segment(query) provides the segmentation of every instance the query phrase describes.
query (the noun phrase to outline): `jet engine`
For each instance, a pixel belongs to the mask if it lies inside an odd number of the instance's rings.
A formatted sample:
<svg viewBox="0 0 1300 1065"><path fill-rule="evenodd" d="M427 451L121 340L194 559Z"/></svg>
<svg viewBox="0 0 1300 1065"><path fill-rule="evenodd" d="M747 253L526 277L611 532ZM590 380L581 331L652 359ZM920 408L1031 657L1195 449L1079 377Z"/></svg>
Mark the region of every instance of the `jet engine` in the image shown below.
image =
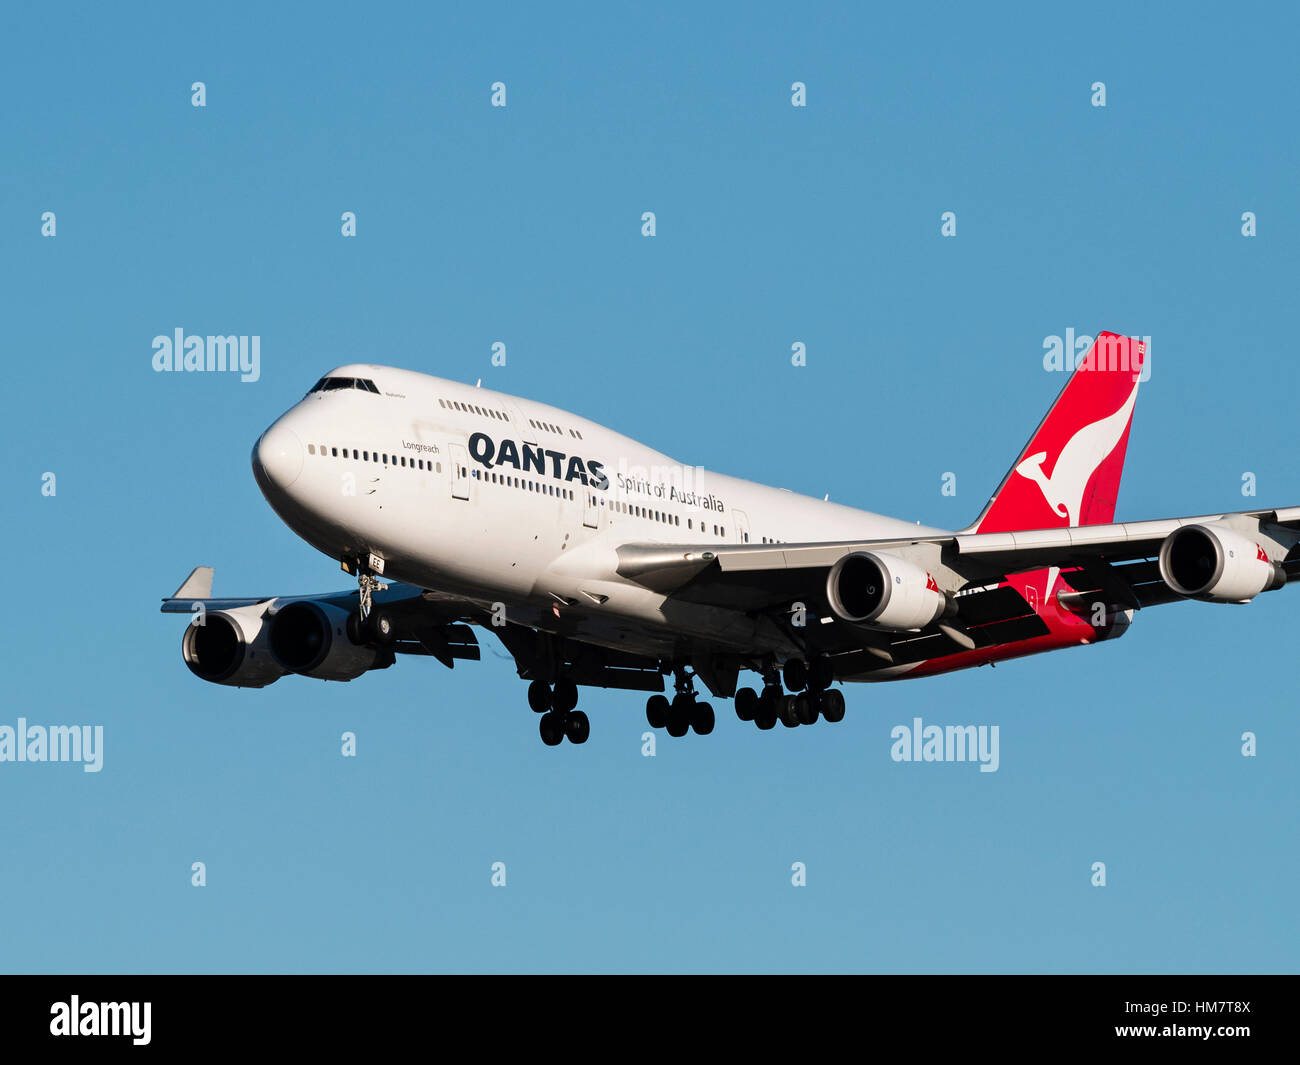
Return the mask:
<svg viewBox="0 0 1300 1065"><path fill-rule="evenodd" d="M269 643L271 655L282 670L328 680L351 680L378 665L378 653L374 647L352 641L348 613L329 604L306 600L287 603L273 615L269 623Z"/></svg>
<svg viewBox="0 0 1300 1065"><path fill-rule="evenodd" d="M924 628L948 611L948 600L925 569L898 557L870 552L854 552L839 559L828 573L826 591L831 610L843 621L896 630L914 630Z"/></svg>
<svg viewBox="0 0 1300 1065"><path fill-rule="evenodd" d="M1255 541L1228 527L1212 523L1184 526L1169 534L1161 546L1158 562L1160 575L1167 585L1180 595L1220 603L1247 603L1261 592L1279 588L1286 583L1286 573L1282 566L1271 561Z"/></svg>
<svg viewBox="0 0 1300 1065"><path fill-rule="evenodd" d="M270 654L265 621L266 603L203 614L186 627L182 643L184 661L193 674L206 681L230 686L262 688L278 680L286 671L275 662Z"/></svg>

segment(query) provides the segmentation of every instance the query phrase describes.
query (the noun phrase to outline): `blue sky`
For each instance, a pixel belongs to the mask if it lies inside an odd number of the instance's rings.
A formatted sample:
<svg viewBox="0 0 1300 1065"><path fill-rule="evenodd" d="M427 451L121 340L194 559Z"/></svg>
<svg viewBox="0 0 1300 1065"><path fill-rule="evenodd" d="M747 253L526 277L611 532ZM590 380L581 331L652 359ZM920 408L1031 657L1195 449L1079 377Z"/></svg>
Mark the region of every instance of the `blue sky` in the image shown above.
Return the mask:
<svg viewBox="0 0 1300 1065"><path fill-rule="evenodd" d="M544 400L609 424L684 461L943 527L970 522L1063 382L1041 364L1046 336L1107 330L1152 337L1152 375L1138 402L1118 516L1136 519L1300 503L1294 455L1297 101L1296 15L1273 9L1006 8L725 5L278 8L154 5L104 11L56 5L0 15L0 281L8 339L5 524L12 533L2 629L8 678L0 721L102 724L105 768L1 764L3 971L1295 971L1297 831L1294 590L1240 608L1193 604L1147 611L1121 641L921 682L851 688L843 724L760 733L720 704L718 729L641 754L642 697L598 690L582 696L593 730L586 747L543 748L512 665L489 636L481 664L407 662L346 685L287 678L259 693L200 684L181 663L181 624L156 608L196 563L216 566L216 594L285 594L345 587L348 579L283 526L259 497L247 461L255 436L333 364L386 362ZM152 337L176 330L261 336L259 382L151 372ZM999 725L1001 768L891 762L889 730L920 715L927 723ZM357 732L358 758L339 757L342 731ZM341 212L357 212L358 237L340 237ZM191 862L207 863L208 887L190 887ZM492 342L507 344L508 367L489 366ZM507 108L489 106L492 82L507 84ZM941 212L957 213L957 236L940 237ZM792 82L807 83L807 108L790 106ZM507 887L490 887L492 862L507 863ZM1107 887L1090 886L1092 862L1107 863ZM641 237L641 212L656 212L657 236ZM1258 757L1240 755L1245 730L1258 734ZM1107 107L1091 107L1092 82L1106 82ZM789 365L793 342L807 344L808 366ZM56 212L57 237L41 237L43 211ZM207 107L189 105L195 80L206 82ZM1242 212L1256 213L1258 236L1241 236Z"/></svg>

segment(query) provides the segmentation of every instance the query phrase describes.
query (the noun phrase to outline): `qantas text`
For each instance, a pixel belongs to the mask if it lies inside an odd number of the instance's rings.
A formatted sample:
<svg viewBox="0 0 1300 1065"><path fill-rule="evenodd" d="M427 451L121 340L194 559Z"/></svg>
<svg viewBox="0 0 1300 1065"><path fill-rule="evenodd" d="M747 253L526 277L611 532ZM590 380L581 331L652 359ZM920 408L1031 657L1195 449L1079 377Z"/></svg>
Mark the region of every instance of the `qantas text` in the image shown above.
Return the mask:
<svg viewBox="0 0 1300 1065"><path fill-rule="evenodd" d="M604 471L602 463L525 443L519 444L507 438L498 444L487 434L479 432L469 437L469 451L474 460L490 470L494 466L509 466L526 473L530 471L565 481L578 481L582 484L602 491L608 489L609 481Z"/></svg>

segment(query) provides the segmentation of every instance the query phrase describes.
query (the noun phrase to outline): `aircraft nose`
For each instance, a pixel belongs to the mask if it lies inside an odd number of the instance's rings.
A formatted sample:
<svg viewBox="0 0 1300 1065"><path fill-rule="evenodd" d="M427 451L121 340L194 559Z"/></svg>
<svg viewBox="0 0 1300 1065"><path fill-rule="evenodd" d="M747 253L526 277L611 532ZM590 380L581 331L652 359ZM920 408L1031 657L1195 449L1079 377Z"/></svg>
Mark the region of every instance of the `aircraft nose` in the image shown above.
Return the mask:
<svg viewBox="0 0 1300 1065"><path fill-rule="evenodd" d="M259 481L281 490L287 489L296 479L302 470L304 459L304 448L296 434L282 425L274 424L263 433L253 449L252 462L255 475Z"/></svg>

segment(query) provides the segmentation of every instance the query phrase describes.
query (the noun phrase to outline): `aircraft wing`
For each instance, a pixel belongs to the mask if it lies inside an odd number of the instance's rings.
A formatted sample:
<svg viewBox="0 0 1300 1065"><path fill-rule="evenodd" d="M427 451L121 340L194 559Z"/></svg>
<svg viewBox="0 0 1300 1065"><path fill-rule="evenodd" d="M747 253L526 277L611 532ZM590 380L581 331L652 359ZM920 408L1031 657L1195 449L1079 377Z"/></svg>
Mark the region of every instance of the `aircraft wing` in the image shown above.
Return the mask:
<svg viewBox="0 0 1300 1065"><path fill-rule="evenodd" d="M373 592L371 621L353 641L379 652L352 673L389 666L398 654L432 656L450 669L456 660L480 660L482 651L472 625L480 626L498 638L515 663L521 678L552 677L555 665L549 646L527 616L498 626L487 604L394 581L383 584ZM359 603L358 589L315 595L212 598L212 567L196 567L173 595L162 600L162 612L202 617L202 626L218 633L212 640L200 644L190 626L183 644L183 654L192 671L207 681L244 687L263 687L287 672L283 666L254 665L257 654L265 664L271 628L285 611L297 610L297 622L303 621L304 605L319 617L325 607L337 612L324 631L346 623L351 642ZM578 684L658 692L665 686L658 659L588 644L579 639L568 639L565 650L566 675ZM322 664L300 672L338 680L351 679ZM548 622L553 614L547 609L542 615Z"/></svg>
<svg viewBox="0 0 1300 1065"><path fill-rule="evenodd" d="M398 582L385 582L373 595L374 610L384 612L392 625L388 647L396 654L430 655L451 668L455 659L479 660L480 652L472 630L461 622L481 620L485 613L473 603ZM208 612L231 611L246 607L263 606L268 617L294 602L309 602L329 605L347 613L357 610L358 589L312 595L213 598L212 593L213 567L201 566L195 568L173 595L162 600L161 613L193 614L201 608Z"/></svg>
<svg viewBox="0 0 1300 1065"><path fill-rule="evenodd" d="M1155 558L1168 535L1185 526L1211 524L1232 529L1258 543L1272 561L1283 565L1289 580L1300 578L1300 507L1264 510L1147 521L993 533L956 532L906 539L820 542L798 544L677 546L627 543L618 549L620 576L681 600L758 611L786 605L795 600L825 603L824 590L828 570L843 556L859 551L878 551L901 557L926 568L949 592L959 593L994 585L1012 575L1051 567L1077 572L1070 581L1079 593L1102 589L1133 608L1185 598L1163 582Z"/></svg>

